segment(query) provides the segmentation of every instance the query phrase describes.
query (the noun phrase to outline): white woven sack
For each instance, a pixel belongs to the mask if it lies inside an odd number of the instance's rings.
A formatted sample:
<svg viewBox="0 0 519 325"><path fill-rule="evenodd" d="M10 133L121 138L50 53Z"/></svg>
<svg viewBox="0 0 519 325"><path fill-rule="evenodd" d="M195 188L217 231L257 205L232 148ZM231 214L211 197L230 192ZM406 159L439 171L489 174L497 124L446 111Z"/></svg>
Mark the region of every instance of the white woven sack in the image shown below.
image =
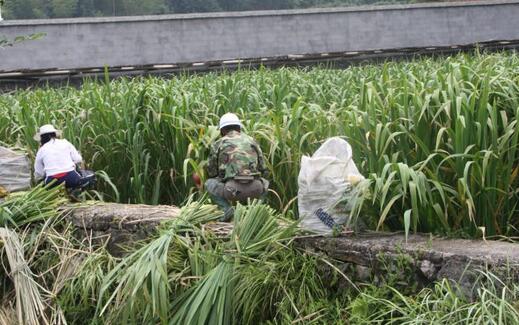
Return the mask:
<svg viewBox="0 0 519 325"><path fill-rule="evenodd" d="M26 154L20 153L0 146L0 185L10 192L21 191L29 189L31 185L31 169L30 162Z"/></svg>
<svg viewBox="0 0 519 325"><path fill-rule="evenodd" d="M337 224L344 224L348 219L348 209L344 208L338 208L337 204L341 199L347 190L351 190L352 185L346 180L350 176L357 176L362 177L352 159L352 149L348 142L339 137L334 137L327 140L311 157L303 156L301 163L301 168L298 179L299 190L298 191L298 202L300 225L302 228L322 234L332 234L332 229L326 225L317 217L315 212L320 208L330 215Z"/></svg>

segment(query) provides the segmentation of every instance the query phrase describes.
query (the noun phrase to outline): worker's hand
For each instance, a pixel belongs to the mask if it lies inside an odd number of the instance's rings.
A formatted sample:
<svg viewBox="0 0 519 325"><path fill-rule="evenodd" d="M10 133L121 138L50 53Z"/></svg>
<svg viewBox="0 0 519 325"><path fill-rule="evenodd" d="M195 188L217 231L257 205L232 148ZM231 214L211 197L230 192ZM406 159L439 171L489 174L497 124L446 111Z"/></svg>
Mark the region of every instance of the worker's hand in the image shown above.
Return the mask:
<svg viewBox="0 0 519 325"><path fill-rule="evenodd" d="M81 163L76 163L75 170L78 172L82 171L80 170L84 170L86 169L85 167L85 163L83 162L79 162Z"/></svg>
<svg viewBox="0 0 519 325"><path fill-rule="evenodd" d="M203 188L202 187L201 179L199 175L196 173L195 172L192 176L193 181L195 184L195 186L199 189Z"/></svg>

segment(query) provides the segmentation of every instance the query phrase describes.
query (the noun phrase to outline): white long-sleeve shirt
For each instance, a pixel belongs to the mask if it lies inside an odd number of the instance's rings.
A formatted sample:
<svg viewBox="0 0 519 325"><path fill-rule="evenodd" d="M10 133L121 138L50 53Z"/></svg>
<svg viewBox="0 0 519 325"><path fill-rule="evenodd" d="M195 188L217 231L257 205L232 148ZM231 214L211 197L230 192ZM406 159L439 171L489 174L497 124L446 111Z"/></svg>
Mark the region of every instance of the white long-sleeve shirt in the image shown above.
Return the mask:
<svg viewBox="0 0 519 325"><path fill-rule="evenodd" d="M82 157L73 145L65 139L52 139L41 147L40 148L37 153L34 167L36 179L52 176L57 174L69 172L75 169L76 164L82 163Z"/></svg>

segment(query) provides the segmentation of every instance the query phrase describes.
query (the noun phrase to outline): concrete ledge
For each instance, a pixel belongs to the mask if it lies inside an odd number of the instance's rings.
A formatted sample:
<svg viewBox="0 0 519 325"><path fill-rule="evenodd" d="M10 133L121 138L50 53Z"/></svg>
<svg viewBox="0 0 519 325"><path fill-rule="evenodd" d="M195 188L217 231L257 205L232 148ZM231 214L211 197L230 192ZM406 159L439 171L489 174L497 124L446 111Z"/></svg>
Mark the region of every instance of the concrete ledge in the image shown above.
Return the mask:
<svg viewBox="0 0 519 325"><path fill-rule="evenodd" d="M80 239L84 239L98 244L106 242L108 250L115 255L122 255L124 252L124 248L130 246L136 242L155 235L157 228L161 222L173 219L180 215L180 208L173 206L160 205L156 206L140 204L127 204L92 202L80 204L71 204L62 208L62 211L65 216L76 228L76 236ZM203 225L203 229L218 237L225 237L229 235L233 228L232 223L212 222L207 224Z"/></svg>
<svg viewBox="0 0 519 325"><path fill-rule="evenodd" d="M498 275L509 277L519 281L519 245L507 242L437 238L425 235L410 235L406 242L403 234L380 233L375 232L334 238L310 236L296 239L296 246L301 249L328 256L338 261L378 272L388 265L396 267L402 258L408 261L416 276L416 280L424 285L445 278L455 281L468 288L473 282L478 270L488 269ZM77 229L78 237L96 238L109 241L109 249L116 255L121 253L120 246L129 244L155 234L156 228L160 222L177 217L181 209L173 206L158 206L105 203L71 205L64 208L64 212ZM204 229L222 237L228 237L232 230L232 223L216 223L204 224ZM396 273L402 271L395 268Z"/></svg>
<svg viewBox="0 0 519 325"><path fill-rule="evenodd" d="M110 229L131 229L135 227L144 226L151 228L155 227L162 221L176 218L180 213L179 207L161 205L155 206L139 204L126 204L93 202L89 203L68 206L63 209L65 213L69 215L70 221L78 228L90 229L96 231L107 231Z"/></svg>
<svg viewBox="0 0 519 325"><path fill-rule="evenodd" d="M425 235L410 235L406 242L403 234L378 233L375 232L353 236L333 238L314 237L298 239L297 244L300 248L323 254L344 263L363 267L375 273L384 271L388 264L395 272L400 272L397 267L402 258L406 259L415 273L415 279L423 285L446 278L459 283L466 293L470 295L471 287L479 271L488 270L501 277L515 280L519 280L519 244L493 241L435 238Z"/></svg>
<svg viewBox="0 0 519 325"><path fill-rule="evenodd" d="M107 248L113 255L118 256L123 254L125 248L138 241L143 240L155 234L157 226L163 221L177 217L180 212L179 208L172 206L157 206L91 202L80 204L73 204L63 207L62 211L76 228L75 234L81 240L86 240L95 244L99 245L103 243L107 243Z"/></svg>

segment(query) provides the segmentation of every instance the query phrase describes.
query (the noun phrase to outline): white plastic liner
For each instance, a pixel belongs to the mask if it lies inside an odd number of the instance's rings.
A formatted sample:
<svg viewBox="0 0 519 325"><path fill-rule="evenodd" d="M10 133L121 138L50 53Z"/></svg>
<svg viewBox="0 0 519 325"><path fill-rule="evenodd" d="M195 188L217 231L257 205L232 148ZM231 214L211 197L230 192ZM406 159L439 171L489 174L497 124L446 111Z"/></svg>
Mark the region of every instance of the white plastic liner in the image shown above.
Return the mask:
<svg viewBox="0 0 519 325"><path fill-rule="evenodd" d="M347 178L352 176L363 179L352 159L352 149L348 142L339 137L334 137L328 139L311 157L302 156L301 169L298 178L298 202L300 226L305 229L325 235L332 234L333 230L318 217L316 211L322 210L332 217L334 222L338 224L347 223L353 202L349 199L353 196L354 188Z"/></svg>
<svg viewBox="0 0 519 325"><path fill-rule="evenodd" d="M11 150L7 148L0 146L0 186L6 189L10 192L21 191L29 189L31 185L31 164L26 154L18 151Z"/></svg>

